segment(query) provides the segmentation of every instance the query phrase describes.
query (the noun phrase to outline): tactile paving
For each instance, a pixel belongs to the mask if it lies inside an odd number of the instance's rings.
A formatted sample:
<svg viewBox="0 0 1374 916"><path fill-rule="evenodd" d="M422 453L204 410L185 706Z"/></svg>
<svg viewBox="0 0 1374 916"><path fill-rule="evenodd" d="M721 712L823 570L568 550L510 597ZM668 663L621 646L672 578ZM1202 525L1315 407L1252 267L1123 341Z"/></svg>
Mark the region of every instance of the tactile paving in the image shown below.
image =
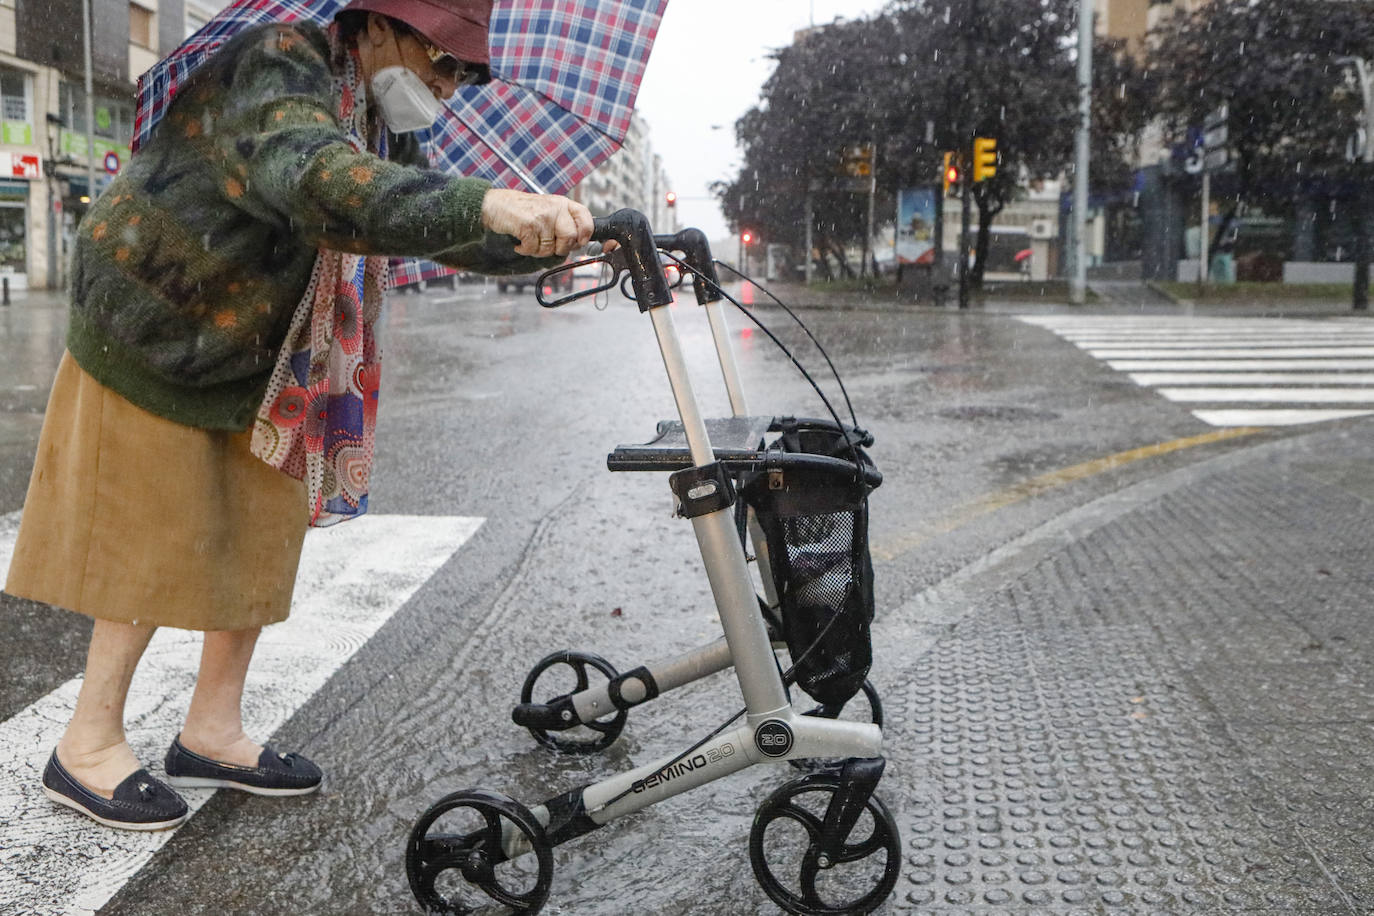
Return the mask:
<svg viewBox="0 0 1374 916"><path fill-rule="evenodd" d="M999 586L914 665L900 690L888 689L892 766L909 792L903 814L906 862L894 909L930 913L1368 913L1374 905L1374 700L1368 646L1372 577L1356 560L1374 535L1374 507L1270 461L1188 486L1104 525Z"/></svg>

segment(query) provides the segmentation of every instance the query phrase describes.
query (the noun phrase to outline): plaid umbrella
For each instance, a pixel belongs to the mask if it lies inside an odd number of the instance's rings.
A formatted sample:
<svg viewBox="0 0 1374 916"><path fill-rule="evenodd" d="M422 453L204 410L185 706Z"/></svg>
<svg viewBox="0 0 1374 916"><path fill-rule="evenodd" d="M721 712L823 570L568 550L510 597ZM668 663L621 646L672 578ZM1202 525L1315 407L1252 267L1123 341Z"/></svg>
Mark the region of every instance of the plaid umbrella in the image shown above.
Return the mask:
<svg viewBox="0 0 1374 916"><path fill-rule="evenodd" d="M462 175L486 178L498 186L555 193L566 192L618 149L628 132L636 96L667 0L496 0L490 26L491 84L460 89L434 127L424 135L434 166ZM345 0L237 0L139 78L135 133L131 146L135 153L148 138L182 84L223 43L246 27L266 22L309 21L326 25L345 4ZM425 262L403 262L393 266L392 285L401 285L447 271Z"/></svg>

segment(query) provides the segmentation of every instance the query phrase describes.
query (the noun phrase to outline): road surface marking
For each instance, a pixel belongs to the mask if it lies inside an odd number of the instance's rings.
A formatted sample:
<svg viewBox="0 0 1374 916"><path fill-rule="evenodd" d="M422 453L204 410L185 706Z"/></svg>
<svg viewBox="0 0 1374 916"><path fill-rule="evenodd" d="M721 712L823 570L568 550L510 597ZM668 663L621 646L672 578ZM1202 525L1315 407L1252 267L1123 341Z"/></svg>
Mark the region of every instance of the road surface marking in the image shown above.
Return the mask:
<svg viewBox="0 0 1374 916"><path fill-rule="evenodd" d="M1090 354L1100 359L1166 359L1177 358L1184 355L1199 359L1250 358L1276 357L1281 358L1374 357L1374 347L1364 346L1334 347L1301 347L1281 346L1263 348L1246 345L1233 348L1212 346L1187 349L1149 347L1145 348L1111 347L1101 347L1086 349Z"/></svg>
<svg viewBox="0 0 1374 916"><path fill-rule="evenodd" d="M1125 372L1172 371L1189 371L1207 369L1222 371L1250 370L1256 371L1339 370L1374 370L1374 359L1171 359L1161 360L1107 360L1107 365L1116 370Z"/></svg>
<svg viewBox="0 0 1374 916"><path fill-rule="evenodd" d="M1222 427L1247 425L1262 426L1291 426L1317 422L1346 419L1374 414L1374 410L1344 409L1285 409L1279 408L1261 409L1218 409L1193 411L1194 415L1211 425Z"/></svg>
<svg viewBox="0 0 1374 916"><path fill-rule="evenodd" d="M1374 385L1374 373L1303 372L1249 372L1204 371L1200 372L1145 372L1131 373L1130 377L1136 384L1147 387L1168 386L1237 385Z"/></svg>
<svg viewBox="0 0 1374 916"><path fill-rule="evenodd" d="M1374 390L1354 387L1319 388L1249 387L1164 387L1155 389L1163 396L1175 402L1188 403L1210 402L1215 403L1234 403L1238 402L1271 403L1374 404Z"/></svg>
<svg viewBox="0 0 1374 916"><path fill-rule="evenodd" d="M1264 431L1260 428L1234 427L1140 447L1067 467L1032 478L1011 487L984 495L954 508L920 531L873 545L872 552L876 558L890 561L941 535L947 534L991 513L1056 488L1144 460L1195 447L1247 436Z"/></svg>
<svg viewBox="0 0 1374 916"><path fill-rule="evenodd" d="M275 732L479 529L482 518L366 515L359 519L309 533L306 539L290 619L263 631L245 689L245 725L250 734L264 738ZM106 829L49 801L40 791L41 772L72 711L81 680L72 679L0 725L0 902L18 903L26 916L94 913L139 872L175 831L136 833ZM163 754L180 727L194 682L200 639L194 632L162 629L155 634L135 677L126 710L127 735L135 752L158 776ZM0 582L11 562L18 512L0 517ZM180 790L194 814L212 796L213 790Z"/></svg>
<svg viewBox="0 0 1374 916"><path fill-rule="evenodd" d="M1374 401L1374 363L1374 327L1365 319L1194 318L1186 316L1033 316L1021 320L1048 329L1168 400L1187 405L1197 419L1214 426L1292 425L1361 416ZM1343 406L1335 409L1328 407L1296 408L1298 404ZM1241 402L1256 409L1237 410L1228 406Z"/></svg>

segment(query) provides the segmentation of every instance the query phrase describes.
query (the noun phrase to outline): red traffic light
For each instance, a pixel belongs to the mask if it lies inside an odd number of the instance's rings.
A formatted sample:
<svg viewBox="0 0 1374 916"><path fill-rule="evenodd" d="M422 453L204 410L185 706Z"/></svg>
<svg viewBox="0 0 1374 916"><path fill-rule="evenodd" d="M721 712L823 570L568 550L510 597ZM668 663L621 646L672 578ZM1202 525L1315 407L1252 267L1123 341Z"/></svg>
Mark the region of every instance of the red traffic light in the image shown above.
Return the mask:
<svg viewBox="0 0 1374 916"><path fill-rule="evenodd" d="M744 231L741 236L741 241L746 245L752 244L753 239L753 234L748 231Z"/></svg>
<svg viewBox="0 0 1374 916"><path fill-rule="evenodd" d="M666 193L666 203L669 208L675 207L678 198L675 192L670 191Z"/></svg>

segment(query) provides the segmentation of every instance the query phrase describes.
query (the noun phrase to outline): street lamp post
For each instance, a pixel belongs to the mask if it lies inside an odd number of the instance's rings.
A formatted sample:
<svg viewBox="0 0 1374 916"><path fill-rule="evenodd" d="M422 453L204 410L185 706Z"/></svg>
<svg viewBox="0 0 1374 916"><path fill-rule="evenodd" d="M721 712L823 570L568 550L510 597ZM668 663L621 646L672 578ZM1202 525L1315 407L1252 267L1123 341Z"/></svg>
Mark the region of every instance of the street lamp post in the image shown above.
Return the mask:
<svg viewBox="0 0 1374 916"><path fill-rule="evenodd" d="M58 207L55 185L58 180L56 172L59 162L57 155L55 131L59 131L66 126L62 118L49 112L46 116L47 131L46 136L49 155L45 168L48 188L47 220L48 226L48 255L47 288L53 291L60 286L59 267L63 259L60 250L60 211Z"/></svg>
<svg viewBox="0 0 1374 916"><path fill-rule="evenodd" d="M1073 304L1083 304L1086 300L1087 241L1086 232L1089 186L1093 29L1093 0L1080 0L1079 10L1078 85L1078 124L1076 137L1072 224L1073 242L1073 267L1070 283L1070 299Z"/></svg>
<svg viewBox="0 0 1374 916"><path fill-rule="evenodd" d="M91 24L91 0L82 0L83 25L85 109L87 146L87 192L89 199L93 202L96 196L95 175L93 77Z"/></svg>
<svg viewBox="0 0 1374 916"><path fill-rule="evenodd" d="M1352 296L1352 309L1365 311L1368 307L1368 294L1370 263L1370 242L1366 210L1370 194L1369 186L1374 174L1374 81L1368 63L1363 57L1351 56L1336 59L1338 64L1353 66L1361 90L1363 110L1363 142L1357 145L1362 148L1352 150L1361 172L1357 182L1355 275Z"/></svg>

